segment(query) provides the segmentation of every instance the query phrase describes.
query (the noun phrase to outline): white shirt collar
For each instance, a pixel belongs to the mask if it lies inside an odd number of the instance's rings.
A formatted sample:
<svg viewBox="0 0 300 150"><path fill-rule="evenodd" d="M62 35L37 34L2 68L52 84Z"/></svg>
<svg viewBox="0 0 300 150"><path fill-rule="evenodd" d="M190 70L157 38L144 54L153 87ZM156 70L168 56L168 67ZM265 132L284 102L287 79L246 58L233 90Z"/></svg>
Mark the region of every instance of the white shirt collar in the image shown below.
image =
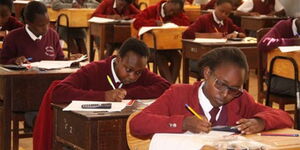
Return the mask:
<svg viewBox="0 0 300 150"><path fill-rule="evenodd" d="M161 17L164 18L165 16L164 7L166 4L166 2L165 2L161 4Z"/></svg>
<svg viewBox="0 0 300 150"><path fill-rule="evenodd" d="M221 24L223 26L224 25L223 20L220 20L216 17L215 12L214 10L213 13L212 11L214 21L220 26Z"/></svg>
<svg viewBox="0 0 300 150"><path fill-rule="evenodd" d="M209 112L210 112L213 107L208 99L204 94L203 91L203 87L205 84L205 82L203 82L200 86L198 90L198 96L199 102L207 119L210 120L211 118L211 116ZM220 106L219 108L220 110L216 116L216 119L217 121L220 115L221 110L222 112L222 107L224 106Z"/></svg>
<svg viewBox="0 0 300 150"><path fill-rule="evenodd" d="M2 28L2 26L0 26L0 31Z"/></svg>
<svg viewBox="0 0 300 150"><path fill-rule="evenodd" d="M27 23L25 26L26 33L27 32L32 40L35 41L39 39L40 41L42 39L42 35L41 35L38 37L32 33L29 29Z"/></svg>
<svg viewBox="0 0 300 150"><path fill-rule="evenodd" d="M111 69L114 81L116 82L114 83L118 83L121 82L117 76L114 68L114 63L116 60L116 58L113 58L111 62ZM121 83L121 85L122 85L122 84Z"/></svg>
<svg viewBox="0 0 300 150"><path fill-rule="evenodd" d="M296 25L296 20L298 19L293 19L292 23L292 27L293 35L296 36L300 37L300 35L298 33Z"/></svg>
<svg viewBox="0 0 300 150"><path fill-rule="evenodd" d="M261 2L264 2L266 0L261 0Z"/></svg>
<svg viewBox="0 0 300 150"><path fill-rule="evenodd" d="M117 6L116 4L116 0L114 0L113 8L115 9Z"/></svg>

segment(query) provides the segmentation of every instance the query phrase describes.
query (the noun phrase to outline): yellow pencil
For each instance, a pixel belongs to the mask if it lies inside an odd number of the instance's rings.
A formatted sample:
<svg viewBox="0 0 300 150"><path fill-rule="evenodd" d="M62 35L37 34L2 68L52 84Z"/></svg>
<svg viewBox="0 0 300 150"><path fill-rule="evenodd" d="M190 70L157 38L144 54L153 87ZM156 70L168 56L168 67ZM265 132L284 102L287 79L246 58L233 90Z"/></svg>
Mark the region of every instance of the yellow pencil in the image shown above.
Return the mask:
<svg viewBox="0 0 300 150"><path fill-rule="evenodd" d="M214 26L214 30L218 33L219 33L218 29L215 27Z"/></svg>
<svg viewBox="0 0 300 150"><path fill-rule="evenodd" d="M116 89L112 82L111 77L110 79L109 75L107 75L107 79L111 86L114 90Z"/></svg>
<svg viewBox="0 0 300 150"><path fill-rule="evenodd" d="M188 104L185 104L186 108L190 111L192 112L190 113L192 113L198 118L201 120L203 119L200 115L193 110Z"/></svg>

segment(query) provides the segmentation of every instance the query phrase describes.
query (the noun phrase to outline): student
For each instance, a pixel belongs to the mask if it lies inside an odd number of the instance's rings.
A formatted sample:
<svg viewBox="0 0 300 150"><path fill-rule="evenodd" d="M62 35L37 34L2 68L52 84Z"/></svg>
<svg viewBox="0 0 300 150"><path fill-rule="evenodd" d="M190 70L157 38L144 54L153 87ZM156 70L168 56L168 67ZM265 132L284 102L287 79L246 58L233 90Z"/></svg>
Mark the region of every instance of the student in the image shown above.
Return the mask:
<svg viewBox="0 0 300 150"><path fill-rule="evenodd" d="M284 16L285 14L284 8L283 7L279 0L246 0L248 1L244 1L244 2L242 5L238 7L235 15L242 16L255 16L264 15L268 15L272 16L273 15L280 16Z"/></svg>
<svg viewBox="0 0 300 150"><path fill-rule="evenodd" d="M293 126L293 120L287 113L281 110L271 108L255 102L253 98L247 91L243 90L243 85L248 75L248 66L246 58L242 51L237 48L229 47L222 47L210 51L203 56L199 62L199 68L204 77L204 81L197 82L193 85L179 84L171 86L167 91L152 104L146 108L132 119L130 123L130 128L133 135L138 136L142 136L151 135L157 133L181 133L187 131L195 133L204 132L208 133L212 127L218 125L237 126L238 130L243 134L252 134L267 130L283 128L289 128ZM186 103L204 118L200 120L185 108Z"/></svg>
<svg viewBox="0 0 300 150"><path fill-rule="evenodd" d="M4 0L0 1L0 40L4 40L3 39L8 33L8 32L12 30L23 26L23 24L15 18L16 17L11 16L12 5L12 1L10 0Z"/></svg>
<svg viewBox="0 0 300 150"><path fill-rule="evenodd" d="M122 20L133 19L136 15L140 13L140 11L132 4L133 2L133 0L103 0L97 8L93 14L92 17L98 17L109 18L113 19ZM107 43L106 47L107 51L105 55L106 55L106 57L110 56L113 54L114 50L120 47L121 43ZM99 39L100 38L96 39L96 42L99 48Z"/></svg>
<svg viewBox="0 0 300 150"><path fill-rule="evenodd" d="M246 36L241 28L233 24L232 20L228 17L232 10L232 1L230 0L217 0L216 4L215 9L213 12L208 14L202 15L191 25L188 28L183 34L183 38L186 39L194 39L195 37L195 33L199 32L200 33L221 33L227 38L235 38L237 37L242 38Z"/></svg>
<svg viewBox="0 0 300 150"><path fill-rule="evenodd" d="M53 91L53 102L58 103L67 103L75 99L85 100L110 101L120 101L123 99L154 98L160 96L170 85L168 82L145 68L149 55L147 46L142 42L136 39L130 38L120 47L119 55L110 57L104 60L98 62L94 62L81 68L80 70L64 79ZM112 83L108 82L107 76L111 77Z"/></svg>
<svg viewBox="0 0 300 150"><path fill-rule="evenodd" d="M37 61L46 60L63 60L64 56L59 42L59 38L57 34L53 29L49 28L49 19L46 6L42 3L34 1L29 2L25 10L25 20L27 23L25 27L16 29L9 33L5 38L3 44L3 50L1 51L0 62L2 64L16 64L18 65L29 62L28 58L30 58L33 62Z"/></svg>
<svg viewBox="0 0 300 150"><path fill-rule="evenodd" d="M297 18L293 19L283 20L279 22L266 34L263 37L259 42L258 45L259 50L267 52L267 51L272 50L280 46L288 46L299 45L300 43L300 18Z"/></svg>
<svg viewBox="0 0 300 150"><path fill-rule="evenodd" d="M189 21L187 17L183 12L183 6L184 2L181 0L169 0L167 1L162 1L158 3L155 5L149 7L144 10L138 15L137 15L135 20L133 24L135 29L139 30L141 27L146 26L160 26L164 23L170 22L176 24L180 26L185 26L189 25ZM157 58L156 58L160 74L171 83L175 83L177 78L179 74L181 58L181 54L177 51L159 51L156 53ZM168 64L170 61L170 67Z"/></svg>
<svg viewBox="0 0 300 150"><path fill-rule="evenodd" d="M203 5L201 5L201 10L214 9L215 5L217 1L218 0L210 0L209 2ZM235 10L244 2L241 0L232 0L233 4L233 10Z"/></svg>
<svg viewBox="0 0 300 150"><path fill-rule="evenodd" d="M60 36L63 40L67 42L68 48L71 52L73 54L79 53L84 54L88 53L87 52L87 49L85 44L86 32L84 28L74 28L60 27L58 31ZM54 0L52 4L52 9L54 10L58 10L66 8L95 8L97 7L99 3L97 1L93 0Z"/></svg>

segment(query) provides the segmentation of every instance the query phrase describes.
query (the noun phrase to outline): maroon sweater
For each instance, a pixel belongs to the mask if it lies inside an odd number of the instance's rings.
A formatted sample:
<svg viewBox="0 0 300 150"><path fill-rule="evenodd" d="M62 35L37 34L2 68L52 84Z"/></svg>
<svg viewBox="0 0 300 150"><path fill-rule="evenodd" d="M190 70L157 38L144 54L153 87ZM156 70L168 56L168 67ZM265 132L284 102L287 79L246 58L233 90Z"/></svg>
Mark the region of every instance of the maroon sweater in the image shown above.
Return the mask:
<svg viewBox="0 0 300 150"><path fill-rule="evenodd" d="M253 8L251 12L257 12L261 14L266 14L264 15L271 13L273 11L274 11L275 4L275 0L266 0L263 2L260 0L253 0L254 7Z"/></svg>
<svg viewBox="0 0 300 150"><path fill-rule="evenodd" d="M75 73L71 74L66 78L55 88L53 92L52 99L54 103L68 103L72 100L82 100L99 101L103 101L105 96L105 91L113 90L111 86L107 80L107 75L113 77L111 69L111 63L113 56L108 58L97 62L93 62L83 67ZM156 98L160 96L165 90L169 88L170 84L166 80L155 74L146 69L145 69L139 79L135 82L127 85L123 85L122 88L126 90L127 92L125 99L141 99Z"/></svg>
<svg viewBox="0 0 300 150"><path fill-rule="evenodd" d="M197 82L193 85L183 84L173 85L160 97L152 104L146 108L140 113L133 118L130 123L130 128L133 135L138 136L142 136L151 135L155 133L180 133L184 132L182 128L183 121L185 117L193 115L185 108L185 104L187 104L193 108L197 113L204 115L203 110L199 102L198 93L201 82ZM263 119L265 122L265 126L264 130L267 130L283 128L289 128L293 126L293 121L291 117L285 112L281 110L271 108L255 102L252 96L250 96L245 90L241 97L234 99L226 105L223 105L218 122L219 125L235 126L237 121L243 118L255 118L255 117ZM178 124L176 127L168 125L172 123Z"/></svg>
<svg viewBox="0 0 300 150"><path fill-rule="evenodd" d="M293 35L292 26L292 19L287 19L289 20L283 20L279 22L259 41L258 46L259 50L264 51L268 51L276 48L279 46L291 46L295 44L296 40L299 40L299 38L297 38Z"/></svg>
<svg viewBox="0 0 300 150"><path fill-rule="evenodd" d="M131 4L126 7L120 12L113 8L114 0L103 0L98 6L94 13L93 13L92 17L102 17L106 18L109 15L114 15L127 16L131 18L132 18L139 13L140 13L140 9L139 11L133 4Z"/></svg>
<svg viewBox="0 0 300 150"><path fill-rule="evenodd" d="M31 58L33 62L37 61L46 60L62 60L64 59L64 55L61 48L58 35L53 29L49 28L48 32L43 36L41 40L39 40L33 41L28 34L25 29L25 27L21 28L19 28L9 33L5 38L3 44L3 50L1 51L0 62L2 64L14 64L17 57L24 56L27 58Z"/></svg>
<svg viewBox="0 0 300 150"><path fill-rule="evenodd" d="M224 33L224 35L231 33L234 31L243 32L243 31L241 28L234 24L230 18L225 18L227 19L223 20L224 25L220 26L214 21L212 12L208 14L202 15L191 25L188 28L183 34L183 39L193 39L195 38L195 34L196 32L201 33L212 33L216 32L215 28L220 32Z"/></svg>
<svg viewBox="0 0 300 150"><path fill-rule="evenodd" d="M139 30L141 27L146 26L157 26L156 22L157 20L161 20L161 4L167 1L162 1L156 4L157 5L150 6L137 15L135 20L133 24L135 28L135 29ZM166 17L162 18L162 20L164 23L169 22L171 22L177 25L182 26L187 26L191 23L188 22L190 22L188 18L184 13L181 13L176 16L174 16L170 18Z"/></svg>
<svg viewBox="0 0 300 150"><path fill-rule="evenodd" d="M14 17L12 16L10 16L7 22L2 26L1 31L5 31L6 30L10 31L12 30L23 26L23 24Z"/></svg>

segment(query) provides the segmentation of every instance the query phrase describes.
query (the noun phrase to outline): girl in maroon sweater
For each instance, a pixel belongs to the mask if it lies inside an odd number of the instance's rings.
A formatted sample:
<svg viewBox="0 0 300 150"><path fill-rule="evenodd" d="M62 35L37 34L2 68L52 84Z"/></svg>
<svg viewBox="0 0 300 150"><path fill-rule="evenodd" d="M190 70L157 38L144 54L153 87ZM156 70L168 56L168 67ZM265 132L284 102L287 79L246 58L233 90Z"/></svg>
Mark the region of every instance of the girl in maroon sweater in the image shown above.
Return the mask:
<svg viewBox="0 0 300 150"><path fill-rule="evenodd" d="M246 58L242 51L236 48L229 47L225 48L218 48L208 52L203 56L199 62L199 69L204 77L204 81L197 82L193 85L180 84L171 86L167 91L152 104L146 108L132 119L130 123L130 130L134 136L148 136L157 133L182 133L188 131L195 133L204 132L209 133L212 127L218 125L236 126L239 131L243 134L250 134L257 133L262 131L283 128L289 128L293 126L293 121L289 114L281 110L271 108L255 102L253 98L243 89L243 85L247 76L248 70L248 66ZM194 109L197 113L201 115L203 119L200 119L193 115L184 105L187 104Z"/></svg>
<svg viewBox="0 0 300 150"><path fill-rule="evenodd" d="M274 15L281 16L285 15L285 12L283 7L279 0L246 0L241 6L237 8L236 15L241 16L253 16L266 15L270 15L270 16Z"/></svg>
<svg viewBox="0 0 300 150"><path fill-rule="evenodd" d="M195 33L217 33L215 32L221 33L227 38L234 38L238 37L242 38L246 36L243 32L241 28L234 24L233 24L232 20L228 17L232 10L232 5L233 7L231 0L218 0L216 4L214 12L200 16L197 21L196 21L191 25L189 27L183 34L183 38L186 39L194 39L195 37Z"/></svg>

